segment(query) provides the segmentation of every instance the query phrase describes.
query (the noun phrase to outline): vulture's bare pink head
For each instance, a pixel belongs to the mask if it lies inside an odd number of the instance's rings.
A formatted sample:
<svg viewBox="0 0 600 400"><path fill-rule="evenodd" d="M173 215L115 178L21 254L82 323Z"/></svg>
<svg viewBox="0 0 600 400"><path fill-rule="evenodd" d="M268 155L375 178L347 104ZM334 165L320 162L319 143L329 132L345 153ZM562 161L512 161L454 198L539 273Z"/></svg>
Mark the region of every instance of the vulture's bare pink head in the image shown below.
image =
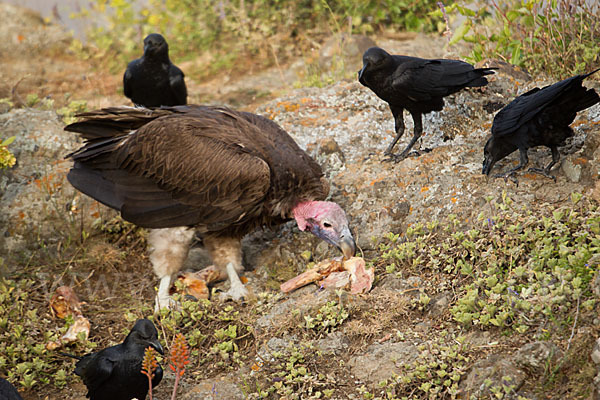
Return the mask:
<svg viewBox="0 0 600 400"><path fill-rule="evenodd" d="M343 253L345 258L350 258L354 256L355 252L355 243L349 228L347 218L343 209L337 203L322 201L306 201L298 204L293 210L293 214L298 226L301 231L309 231L326 242L339 248Z"/></svg>

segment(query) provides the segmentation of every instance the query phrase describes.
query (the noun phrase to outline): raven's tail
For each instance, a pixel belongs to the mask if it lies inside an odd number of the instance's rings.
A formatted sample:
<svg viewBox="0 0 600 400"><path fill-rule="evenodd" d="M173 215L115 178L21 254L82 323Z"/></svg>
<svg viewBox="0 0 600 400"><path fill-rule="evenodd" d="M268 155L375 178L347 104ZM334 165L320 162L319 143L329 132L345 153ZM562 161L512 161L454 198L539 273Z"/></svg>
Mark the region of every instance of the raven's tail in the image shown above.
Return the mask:
<svg viewBox="0 0 600 400"><path fill-rule="evenodd" d="M472 74L476 76L476 78L470 81L467 86L470 87L479 87L487 85L489 81L484 76L489 75L496 73L493 71L499 69L496 67L489 67L487 68L477 68L472 71Z"/></svg>
<svg viewBox="0 0 600 400"><path fill-rule="evenodd" d="M565 108L562 110L568 110L572 112L578 112L588 108L600 102L600 97L594 89L588 89L581 84L583 80L596 72L600 70L600 68L585 75L578 75L576 81L577 83L571 86L561 98L558 105Z"/></svg>

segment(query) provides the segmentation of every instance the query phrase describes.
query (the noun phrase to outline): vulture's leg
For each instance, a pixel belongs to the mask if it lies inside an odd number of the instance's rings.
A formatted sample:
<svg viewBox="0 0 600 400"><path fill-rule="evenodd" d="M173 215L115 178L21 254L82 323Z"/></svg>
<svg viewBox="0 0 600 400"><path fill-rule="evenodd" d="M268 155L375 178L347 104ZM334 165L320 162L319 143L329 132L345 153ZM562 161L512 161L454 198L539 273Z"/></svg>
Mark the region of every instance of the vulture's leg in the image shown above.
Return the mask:
<svg viewBox="0 0 600 400"><path fill-rule="evenodd" d="M395 129L396 135L392 142L385 151L383 155L393 155L392 151L394 147L398 141L402 136L404 132L405 128L403 117L403 108L396 108L390 106L394 118L395 124Z"/></svg>
<svg viewBox="0 0 600 400"><path fill-rule="evenodd" d="M559 162L560 158L560 154L557 147L555 146L551 146L553 147L550 147L552 154L552 160L546 167L542 169L538 168L529 168L530 173L531 172L538 173L544 176L554 180L555 183L556 181L556 177L550 173L551 168L557 163Z"/></svg>
<svg viewBox="0 0 600 400"><path fill-rule="evenodd" d="M180 270L188 255L190 245L194 236L194 230L186 227L179 227L175 228L155 229L150 230L148 237L149 258L153 266L154 271L160 280L159 287L155 303L155 313L162 308L172 308L176 305L169 295L169 290L174 276Z"/></svg>
<svg viewBox="0 0 600 400"><path fill-rule="evenodd" d="M204 239L204 244L214 263L220 271L220 279L228 278L230 282L230 290L221 294L221 299L232 299L236 301L248 298L248 291L239 278L238 274L244 270L242 263L242 257L241 244L240 240L236 238L218 237L205 236Z"/></svg>
<svg viewBox="0 0 600 400"><path fill-rule="evenodd" d="M401 154L397 155L392 155L391 157L395 162L399 162L407 157L411 149L417 141L422 135L422 115L417 112L410 112L413 119L414 125L414 129L413 136L407 147L403 150Z"/></svg>
<svg viewBox="0 0 600 400"><path fill-rule="evenodd" d="M527 149L519 148L520 155L519 160L519 164L505 173L501 174L497 174L492 177L497 178L503 178L506 180L507 178L511 179L514 183L518 185L518 181L515 176L516 172L523 168L527 165L528 161Z"/></svg>

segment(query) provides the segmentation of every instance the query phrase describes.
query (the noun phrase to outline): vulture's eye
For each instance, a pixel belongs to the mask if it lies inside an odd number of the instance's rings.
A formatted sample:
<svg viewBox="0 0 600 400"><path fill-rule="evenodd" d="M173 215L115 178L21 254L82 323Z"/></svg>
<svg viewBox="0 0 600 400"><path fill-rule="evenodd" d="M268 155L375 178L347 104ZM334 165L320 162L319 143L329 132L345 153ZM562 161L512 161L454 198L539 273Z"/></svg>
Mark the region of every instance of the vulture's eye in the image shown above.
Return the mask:
<svg viewBox="0 0 600 400"><path fill-rule="evenodd" d="M325 228L330 228L333 226L328 222L324 222L323 225Z"/></svg>

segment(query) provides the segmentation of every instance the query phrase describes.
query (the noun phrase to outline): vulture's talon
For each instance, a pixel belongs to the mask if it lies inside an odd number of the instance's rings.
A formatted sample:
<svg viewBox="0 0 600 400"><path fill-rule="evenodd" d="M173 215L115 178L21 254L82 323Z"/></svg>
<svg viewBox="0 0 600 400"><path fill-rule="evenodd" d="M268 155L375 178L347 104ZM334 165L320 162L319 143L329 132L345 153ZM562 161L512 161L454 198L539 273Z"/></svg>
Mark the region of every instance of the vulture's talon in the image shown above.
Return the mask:
<svg viewBox="0 0 600 400"><path fill-rule="evenodd" d="M243 302L249 298L249 293L247 289L244 285L236 285L232 284L231 288L228 291L219 293L219 297L220 301L226 301L231 300L237 302Z"/></svg>
<svg viewBox="0 0 600 400"><path fill-rule="evenodd" d="M155 296L155 308L154 310L155 314L159 314L161 309L175 310L179 310L180 308L180 304L170 296L164 297Z"/></svg>

